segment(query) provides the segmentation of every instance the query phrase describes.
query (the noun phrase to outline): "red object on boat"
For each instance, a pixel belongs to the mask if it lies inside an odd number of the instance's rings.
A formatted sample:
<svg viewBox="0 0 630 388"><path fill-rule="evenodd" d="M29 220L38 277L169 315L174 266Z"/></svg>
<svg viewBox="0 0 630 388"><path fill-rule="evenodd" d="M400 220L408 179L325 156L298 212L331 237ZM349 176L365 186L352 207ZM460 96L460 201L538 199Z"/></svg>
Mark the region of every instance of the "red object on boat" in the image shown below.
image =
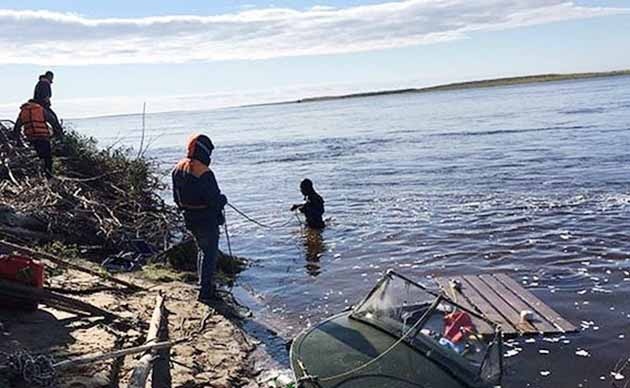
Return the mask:
<svg viewBox="0 0 630 388"><path fill-rule="evenodd" d="M456 343L462 340L464 335L475 332L475 327L469 314L461 311L456 311L445 316L444 319L445 328L443 337L444 337L454 343Z"/></svg>
<svg viewBox="0 0 630 388"><path fill-rule="evenodd" d="M0 255L0 279L19 283L25 285L43 289L44 281L44 266L41 262L37 261L30 257L14 255ZM17 298L3 296L0 300L0 305L7 307L19 308L23 308L36 311L38 303Z"/></svg>

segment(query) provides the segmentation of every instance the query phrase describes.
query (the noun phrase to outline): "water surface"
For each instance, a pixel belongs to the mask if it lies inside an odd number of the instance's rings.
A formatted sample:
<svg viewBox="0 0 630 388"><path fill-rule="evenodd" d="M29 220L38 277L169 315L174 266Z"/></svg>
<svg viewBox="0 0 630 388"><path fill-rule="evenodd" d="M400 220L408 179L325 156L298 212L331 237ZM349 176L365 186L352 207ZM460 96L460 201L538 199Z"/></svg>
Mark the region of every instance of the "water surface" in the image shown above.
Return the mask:
<svg viewBox="0 0 630 388"><path fill-rule="evenodd" d="M582 81L365 98L298 104L237 108L203 112L148 115L150 153L169 167L181 157L189 133L201 131L210 135L216 145L213 168L222 187L231 202L249 214L277 227L263 230L230 211L228 217L234 253L252 259L253 266L240 277L240 284L258 304L257 316L263 324L275 327L285 338L359 300L388 267L431 285L435 275L507 272L582 330L575 334L513 344L521 353L506 359L506 387L611 387L613 367L630 353L630 76ZM290 204L302 201L297 187L303 177L310 177L326 201L329 227L319 236L305 233L289 211ZM105 144L116 142L135 147L140 141L140 119L137 115L74 121L78 129L97 136Z"/></svg>

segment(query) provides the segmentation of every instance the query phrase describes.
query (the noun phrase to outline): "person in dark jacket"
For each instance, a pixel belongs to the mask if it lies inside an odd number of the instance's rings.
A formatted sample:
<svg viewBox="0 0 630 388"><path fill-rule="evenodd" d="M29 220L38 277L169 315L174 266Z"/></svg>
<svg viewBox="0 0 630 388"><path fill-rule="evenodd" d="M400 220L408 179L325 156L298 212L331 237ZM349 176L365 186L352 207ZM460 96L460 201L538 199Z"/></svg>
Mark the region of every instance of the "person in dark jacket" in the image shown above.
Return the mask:
<svg viewBox="0 0 630 388"><path fill-rule="evenodd" d="M58 118L55 112L51 109L52 88L51 86L53 82L54 76L53 71L48 71L44 74L39 76L39 80L35 87L33 100L39 104L51 114L57 122L59 122Z"/></svg>
<svg viewBox="0 0 630 388"><path fill-rule="evenodd" d="M213 173L209 168L211 161L211 156L214 146L210 139L204 135L195 135L189 140L187 156L177 164L172 174L174 201L183 212L186 226L192 233L199 249L198 264L198 270L200 289L199 298L201 302L207 303L216 298L213 278L218 254L219 228L225 221L223 214L224 207L227 203L227 198L221 192Z"/></svg>
<svg viewBox="0 0 630 388"><path fill-rule="evenodd" d="M300 184L300 190L306 201L304 204L296 204L291 207L292 211L298 210L305 215L307 226L314 229L324 229L325 224L322 218L325 211L323 198L314 190L312 181L309 179L304 179Z"/></svg>
<svg viewBox="0 0 630 388"><path fill-rule="evenodd" d="M60 137L63 135L63 129L56 119L45 109L33 100L31 100L21 106L20 113L16 120L13 132L13 136L17 143L22 145L21 136L22 129L27 140L36 151L37 155L44 163L44 170L47 177L49 178L53 176L53 166L51 140L51 136ZM52 133L48 125L49 123L52 128Z"/></svg>

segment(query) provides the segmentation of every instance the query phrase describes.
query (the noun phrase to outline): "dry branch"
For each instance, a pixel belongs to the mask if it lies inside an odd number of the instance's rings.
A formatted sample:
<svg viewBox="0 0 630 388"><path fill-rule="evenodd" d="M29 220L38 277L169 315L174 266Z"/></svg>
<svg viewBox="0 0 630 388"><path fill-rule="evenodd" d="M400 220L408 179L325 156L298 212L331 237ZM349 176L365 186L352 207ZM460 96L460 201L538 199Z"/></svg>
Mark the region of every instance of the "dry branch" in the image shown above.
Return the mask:
<svg viewBox="0 0 630 388"><path fill-rule="evenodd" d="M181 339L174 341L168 341L151 344L147 344L135 347L123 349L107 353L95 355L90 355L60 362L53 365L57 369L63 369L110 359L122 357L128 355L136 354L148 351L152 351L161 349L170 348L184 342L188 341L188 339Z"/></svg>
<svg viewBox="0 0 630 388"><path fill-rule="evenodd" d="M141 357L133 371L128 388L144 388L149 374L151 371L156 355L156 350L153 349L149 352ZM147 343L156 341L163 321L164 309L164 302L165 298L162 294L158 294L156 298L156 303L149 326L146 341Z"/></svg>
<svg viewBox="0 0 630 388"><path fill-rule="evenodd" d="M51 292L45 289L41 289L24 285L19 283L2 280L0 278L0 294L4 298L8 297L13 299L33 301L40 301L45 304L62 308L69 308L80 311L109 318L115 317L115 315L109 312L88 303Z"/></svg>
<svg viewBox="0 0 630 388"><path fill-rule="evenodd" d="M114 277L104 272L97 271L69 262L51 254L35 251L29 248L15 244L2 240L0 240L0 247L9 250L21 253L36 258L49 261L62 266L89 274L126 287L133 290L144 290L143 288L128 282Z"/></svg>

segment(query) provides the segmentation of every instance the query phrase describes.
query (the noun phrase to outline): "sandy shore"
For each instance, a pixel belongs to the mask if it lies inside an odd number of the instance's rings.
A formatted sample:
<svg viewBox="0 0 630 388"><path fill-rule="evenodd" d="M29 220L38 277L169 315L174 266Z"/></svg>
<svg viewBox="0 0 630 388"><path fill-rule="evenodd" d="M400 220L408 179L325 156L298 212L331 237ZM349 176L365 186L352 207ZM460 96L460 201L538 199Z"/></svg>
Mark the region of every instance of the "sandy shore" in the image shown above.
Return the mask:
<svg viewBox="0 0 630 388"><path fill-rule="evenodd" d="M224 311L220 312L196 302L197 291L194 286L182 282L152 283L137 276L124 276L129 280L149 290L130 294L114 290L89 292L95 287L104 285L102 280L73 270L55 270L55 275L48 280L51 287L72 290L72 297L112 312L117 318L110 322L100 317L85 317L41 305L37 312L17 312L4 309L0 310L0 352L11 353L19 349L25 349L35 354L51 355L58 361L89 354L110 352L117 349L142 345L145 341L148 325L155 303L156 294L160 291L166 295L169 339L190 338L186 342L171 349L172 387L257 387L251 354L256 347L239 326L239 319ZM103 361L61 371L56 378L60 387L97 387L126 386L138 355L115 360ZM6 382L0 381L0 387L11 386ZM29 387L27 383L17 387Z"/></svg>

